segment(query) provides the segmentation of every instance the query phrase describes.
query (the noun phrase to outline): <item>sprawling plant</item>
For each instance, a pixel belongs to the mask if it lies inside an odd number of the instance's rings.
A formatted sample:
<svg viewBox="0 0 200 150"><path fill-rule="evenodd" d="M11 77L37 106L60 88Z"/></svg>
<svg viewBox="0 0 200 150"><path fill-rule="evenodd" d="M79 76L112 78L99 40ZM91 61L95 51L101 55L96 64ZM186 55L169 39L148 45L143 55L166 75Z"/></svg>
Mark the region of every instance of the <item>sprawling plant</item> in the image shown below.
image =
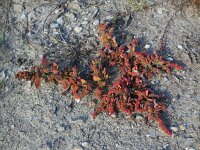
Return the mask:
<svg viewBox="0 0 200 150"><path fill-rule="evenodd" d="M63 95L67 92L71 92L75 99L79 100L90 92L93 92L99 101L98 106L92 114L94 119L101 113L106 113L111 116L116 116L119 112L131 118L136 113L144 116L148 122L154 121L166 134L171 136L172 132L167 128L161 115L166 111L166 104L163 96L157 95L150 89L150 80L155 76L164 73L170 74L174 70L182 70L182 67L173 62L164 60L162 56L158 55L155 51L151 56L144 52L140 52L136 51L136 47L138 44L138 39L133 39L133 41L127 45L121 45L117 42L116 37L113 36L114 26L112 23L99 24L99 40L103 46L98 52L99 56L90 62L90 72L83 79L80 75L78 68L74 67L70 69L60 68L58 64L48 62L47 56L43 56L40 66L31 67L30 71L23 71L16 74L16 79L21 79L30 80L34 84L36 88L40 88L41 79L47 82L51 82L62 85L63 89Z"/></svg>

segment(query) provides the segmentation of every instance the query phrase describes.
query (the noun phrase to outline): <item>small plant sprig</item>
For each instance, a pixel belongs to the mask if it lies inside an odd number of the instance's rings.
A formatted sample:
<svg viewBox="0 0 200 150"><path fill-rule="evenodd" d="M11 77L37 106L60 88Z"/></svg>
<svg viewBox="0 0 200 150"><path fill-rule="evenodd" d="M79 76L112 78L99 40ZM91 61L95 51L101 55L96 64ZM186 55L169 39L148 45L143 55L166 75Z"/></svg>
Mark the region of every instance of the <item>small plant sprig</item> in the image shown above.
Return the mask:
<svg viewBox="0 0 200 150"><path fill-rule="evenodd" d="M102 44L102 48L98 52L100 56L91 61L90 66L90 74L86 75L88 77L83 79L80 75L77 68L73 67L70 69L62 69L55 63L49 63L47 58L44 56L39 66L32 67L29 71L18 72L15 78L29 80L39 89L42 79L48 82L52 82L56 84L61 84L63 87L63 94L70 91L75 98L79 100L90 92L93 92L99 101L98 106L92 114L94 119L101 113L106 113L111 116L115 116L119 113L122 113L126 116L131 117L136 113L142 114L148 122L154 121L167 135L171 136L172 132L167 128L161 115L166 111L166 106L165 99L161 96L154 94L150 88L149 81L154 76L164 73L170 74L174 70L182 70L182 67L172 62L164 60L163 57L154 52L151 56L143 52L137 52L136 47L139 43L137 39L133 39L133 41L127 45L120 45L113 35L114 27L112 23L99 24L99 29L100 33L99 40Z"/></svg>
<svg viewBox="0 0 200 150"><path fill-rule="evenodd" d="M78 100L85 96L87 94L91 91L91 87L89 83L84 79L79 76L79 73L77 68L75 67L70 68L72 69L62 69L64 70L59 69L58 63L57 65L54 61L54 63L49 64L47 59L46 56L43 56L40 66L35 66L31 67L30 71L25 71L19 72L16 74L16 78L21 79L30 80L32 85L35 84L35 86L38 90L39 88L41 83L41 79L42 79L46 82L53 82L53 83L62 85L63 89L62 95L63 94L65 94L67 92L71 91L72 95Z"/></svg>

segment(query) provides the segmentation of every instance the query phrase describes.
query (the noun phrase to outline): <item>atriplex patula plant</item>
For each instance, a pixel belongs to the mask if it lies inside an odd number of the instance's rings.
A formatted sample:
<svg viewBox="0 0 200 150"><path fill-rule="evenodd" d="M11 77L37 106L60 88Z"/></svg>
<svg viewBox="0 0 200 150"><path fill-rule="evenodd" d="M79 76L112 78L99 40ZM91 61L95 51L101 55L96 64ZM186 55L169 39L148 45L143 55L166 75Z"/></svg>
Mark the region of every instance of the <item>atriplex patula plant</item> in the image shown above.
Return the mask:
<svg viewBox="0 0 200 150"><path fill-rule="evenodd" d="M151 56L144 52L140 52L136 51L136 47L139 43L137 39L133 39L132 42L127 45L120 45L115 36L113 36L114 24L111 23L99 24L99 40L103 46L98 52L99 56L90 62L90 72L82 77L79 72L80 72L77 67L67 68L60 68L58 64L49 62L46 56L43 56L40 66L35 66L31 67L30 71L24 71L16 73L16 78L21 79L29 80L38 88L40 87L41 79L47 82L51 82L62 85L63 89L63 94L70 91L74 97L79 100L91 92L93 92L99 101L98 106L92 114L94 118L101 113L106 113L111 116L116 116L119 112L129 117L133 117L135 113L141 114L145 117L147 122L155 121L160 128L168 135L172 136L172 133L166 126L161 115L166 111L166 105L164 97L156 94L150 89L150 80L155 76L164 73L170 74L174 70L182 70L182 67L173 62L164 60L162 56L158 55L155 51Z"/></svg>

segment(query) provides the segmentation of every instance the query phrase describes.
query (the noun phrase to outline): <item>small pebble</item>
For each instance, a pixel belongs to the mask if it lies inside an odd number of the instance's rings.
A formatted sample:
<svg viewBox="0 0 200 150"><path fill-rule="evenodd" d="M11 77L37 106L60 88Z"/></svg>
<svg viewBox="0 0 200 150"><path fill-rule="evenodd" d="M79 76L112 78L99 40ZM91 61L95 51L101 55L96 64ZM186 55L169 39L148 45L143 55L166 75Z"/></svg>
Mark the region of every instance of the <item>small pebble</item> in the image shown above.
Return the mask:
<svg viewBox="0 0 200 150"><path fill-rule="evenodd" d="M56 128L58 132L61 132L65 131L65 128L59 124L56 124Z"/></svg>
<svg viewBox="0 0 200 150"><path fill-rule="evenodd" d="M178 130L178 128L176 127L171 127L171 129L172 131L177 132Z"/></svg>
<svg viewBox="0 0 200 150"><path fill-rule="evenodd" d="M56 28L59 27L59 24L57 23L53 23L49 26L52 28Z"/></svg>
<svg viewBox="0 0 200 150"><path fill-rule="evenodd" d="M106 20L112 20L114 17L110 15L109 14L106 18Z"/></svg>
<svg viewBox="0 0 200 150"><path fill-rule="evenodd" d="M80 33L82 31L82 27L76 26L74 29L74 30L76 33Z"/></svg>
<svg viewBox="0 0 200 150"><path fill-rule="evenodd" d="M147 136L149 139L150 135L151 134L146 134L146 138Z"/></svg>
<svg viewBox="0 0 200 150"><path fill-rule="evenodd" d="M126 120L127 119L131 117L133 115L125 115Z"/></svg>
<svg viewBox="0 0 200 150"><path fill-rule="evenodd" d="M81 143L81 146L86 147L88 147L88 142L85 142Z"/></svg>
<svg viewBox="0 0 200 150"><path fill-rule="evenodd" d="M93 15L92 13L92 18L94 18L97 14L98 13L98 9L96 8L94 11Z"/></svg>
<svg viewBox="0 0 200 150"><path fill-rule="evenodd" d="M82 125L86 123L82 120L80 119L79 119L75 121L77 125L83 126Z"/></svg>
<svg viewBox="0 0 200 150"><path fill-rule="evenodd" d="M169 146L169 144L166 144L162 146L164 147L162 148L167 149Z"/></svg>
<svg viewBox="0 0 200 150"><path fill-rule="evenodd" d="M112 118L116 118L116 114L112 114L111 116Z"/></svg>
<svg viewBox="0 0 200 150"><path fill-rule="evenodd" d="M158 12L157 10L158 14L162 14L162 8L158 8Z"/></svg>
<svg viewBox="0 0 200 150"><path fill-rule="evenodd" d="M48 34L48 29L46 28L44 28L44 34Z"/></svg>
<svg viewBox="0 0 200 150"><path fill-rule="evenodd" d="M80 99L76 98L75 97L75 100L78 104L80 101Z"/></svg>
<svg viewBox="0 0 200 150"><path fill-rule="evenodd" d="M185 150L196 150L196 149L192 147L189 147L185 148Z"/></svg>
<svg viewBox="0 0 200 150"><path fill-rule="evenodd" d="M62 17L58 17L60 18L57 18L57 23L62 24L64 23L62 22L64 22Z"/></svg>
<svg viewBox="0 0 200 150"><path fill-rule="evenodd" d="M80 24L85 25L89 24L88 23L88 21L84 21Z"/></svg>
<svg viewBox="0 0 200 150"><path fill-rule="evenodd" d="M93 107L97 104L93 101L89 101L88 103L89 107Z"/></svg>
<svg viewBox="0 0 200 150"><path fill-rule="evenodd" d="M70 20L74 20L75 19L75 15L72 13L66 13L65 16Z"/></svg>
<svg viewBox="0 0 200 150"><path fill-rule="evenodd" d="M149 43L148 45L147 43L144 48L147 49L151 48L150 47Z"/></svg>
<svg viewBox="0 0 200 150"><path fill-rule="evenodd" d="M178 48L182 50L184 48L180 45L178 45Z"/></svg>
<svg viewBox="0 0 200 150"><path fill-rule="evenodd" d="M60 9L56 9L55 12L57 15L60 11Z"/></svg>
<svg viewBox="0 0 200 150"><path fill-rule="evenodd" d="M97 19L93 22L94 27L95 26L97 26L98 25L100 21Z"/></svg>
<svg viewBox="0 0 200 150"><path fill-rule="evenodd" d="M6 74L5 71L2 71L0 74L0 79L2 79L2 80L6 78Z"/></svg>
<svg viewBox="0 0 200 150"><path fill-rule="evenodd" d="M79 145L78 145L74 147L73 150L83 150L83 148Z"/></svg>
<svg viewBox="0 0 200 150"><path fill-rule="evenodd" d="M180 130L184 131L186 128L186 126L185 125L181 125L179 126Z"/></svg>
<svg viewBox="0 0 200 150"><path fill-rule="evenodd" d="M76 0L74 1L70 3L69 3L68 7L71 9L78 10L82 9L81 8L77 1Z"/></svg>
<svg viewBox="0 0 200 150"><path fill-rule="evenodd" d="M168 78L166 76L165 78L164 76L163 81L168 82Z"/></svg>
<svg viewBox="0 0 200 150"><path fill-rule="evenodd" d="M165 59L168 61L173 61L173 58L169 57Z"/></svg>
<svg viewBox="0 0 200 150"><path fill-rule="evenodd" d="M140 115L137 115L136 118L136 120L142 120L144 118Z"/></svg>
<svg viewBox="0 0 200 150"><path fill-rule="evenodd" d="M24 11L21 16L22 21L23 20L26 19L26 15Z"/></svg>
<svg viewBox="0 0 200 150"><path fill-rule="evenodd" d="M53 31L53 35L59 35L59 32L57 31Z"/></svg>

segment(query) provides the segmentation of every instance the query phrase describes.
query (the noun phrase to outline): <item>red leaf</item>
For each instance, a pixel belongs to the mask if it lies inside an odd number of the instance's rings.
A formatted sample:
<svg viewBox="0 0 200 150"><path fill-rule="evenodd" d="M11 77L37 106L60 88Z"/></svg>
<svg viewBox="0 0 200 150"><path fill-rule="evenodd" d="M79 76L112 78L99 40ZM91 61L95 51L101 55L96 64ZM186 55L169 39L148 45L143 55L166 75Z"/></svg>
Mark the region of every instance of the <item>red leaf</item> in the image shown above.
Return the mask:
<svg viewBox="0 0 200 150"><path fill-rule="evenodd" d="M104 77L106 77L107 74L106 69L105 67L102 72Z"/></svg>
<svg viewBox="0 0 200 150"><path fill-rule="evenodd" d="M70 86L68 85L66 80L62 80L62 82L61 82L63 86L63 89L66 89Z"/></svg>
<svg viewBox="0 0 200 150"><path fill-rule="evenodd" d="M81 78L81 83L84 84L88 83L85 81L87 80L82 79Z"/></svg>
<svg viewBox="0 0 200 150"><path fill-rule="evenodd" d="M54 62L52 65L52 66L54 69L58 69L58 64Z"/></svg>
<svg viewBox="0 0 200 150"><path fill-rule="evenodd" d="M40 78L38 76L35 80L35 86L38 90L39 89L41 82Z"/></svg>
<svg viewBox="0 0 200 150"><path fill-rule="evenodd" d="M101 81L101 78L97 76L93 76L93 80L99 82L97 81Z"/></svg>
<svg viewBox="0 0 200 150"><path fill-rule="evenodd" d="M54 70L52 71L54 74L58 74L58 70Z"/></svg>
<svg viewBox="0 0 200 150"><path fill-rule="evenodd" d="M101 23L99 25L99 30L102 31L106 29L107 28L107 24Z"/></svg>
<svg viewBox="0 0 200 150"><path fill-rule="evenodd" d="M42 58L40 66L45 67L48 65L48 60L46 56L47 55L43 55L43 58Z"/></svg>

